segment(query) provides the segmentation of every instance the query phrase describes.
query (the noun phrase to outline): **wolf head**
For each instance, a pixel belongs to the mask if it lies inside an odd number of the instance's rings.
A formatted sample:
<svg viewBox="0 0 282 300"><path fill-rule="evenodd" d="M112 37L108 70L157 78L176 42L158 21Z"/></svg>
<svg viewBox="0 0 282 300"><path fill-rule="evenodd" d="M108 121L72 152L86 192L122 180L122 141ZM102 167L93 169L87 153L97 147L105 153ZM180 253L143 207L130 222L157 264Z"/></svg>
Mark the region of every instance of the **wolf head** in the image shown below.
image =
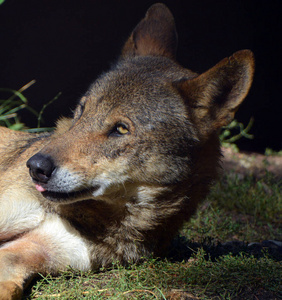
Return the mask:
<svg viewBox="0 0 282 300"><path fill-rule="evenodd" d="M182 67L176 61L177 36L173 16L164 4L155 4L147 12L145 17L136 27L125 44L119 61L111 70L97 79L80 101L71 120L61 120L49 143L43 149L28 160L27 165L37 189L47 199L64 204L88 199L112 201L131 187L147 185L180 189L186 194L192 183L204 182L207 186L215 174L220 153L217 130L231 121L238 107L247 94L251 84L254 70L254 61L252 52L248 50L238 51L230 57L224 59L208 71L200 75Z"/></svg>

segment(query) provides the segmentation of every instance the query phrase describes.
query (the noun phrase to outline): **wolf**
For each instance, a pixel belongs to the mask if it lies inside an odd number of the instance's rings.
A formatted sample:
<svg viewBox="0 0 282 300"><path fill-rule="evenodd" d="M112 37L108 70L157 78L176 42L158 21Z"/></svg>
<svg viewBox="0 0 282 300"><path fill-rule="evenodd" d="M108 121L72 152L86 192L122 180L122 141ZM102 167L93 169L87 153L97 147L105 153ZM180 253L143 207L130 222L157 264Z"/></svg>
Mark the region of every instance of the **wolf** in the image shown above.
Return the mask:
<svg viewBox="0 0 282 300"><path fill-rule="evenodd" d="M135 28L124 45L117 63L107 72L99 77L80 100L72 118L64 118L58 121L55 131L51 133L36 134L12 131L6 128L0 128L0 299L19 299L25 286L38 272L57 274L69 266L83 271L111 265L114 260L125 264L135 262L149 255L162 256L182 224L189 219L196 209L198 204L207 194L219 171L221 154L218 130L232 120L237 109L249 91L254 73L254 58L251 50L241 50L224 59L207 71L199 75L179 65L176 61L177 35L173 16L164 4L154 4L147 12L144 18Z"/></svg>

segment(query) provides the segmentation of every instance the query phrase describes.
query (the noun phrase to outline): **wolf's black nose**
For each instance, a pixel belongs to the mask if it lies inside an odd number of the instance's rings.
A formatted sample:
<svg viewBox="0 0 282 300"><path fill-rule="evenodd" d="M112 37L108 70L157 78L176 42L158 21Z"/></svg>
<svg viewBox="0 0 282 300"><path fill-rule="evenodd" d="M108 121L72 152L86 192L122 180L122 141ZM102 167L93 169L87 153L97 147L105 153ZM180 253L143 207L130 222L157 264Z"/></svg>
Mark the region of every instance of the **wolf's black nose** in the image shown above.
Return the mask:
<svg viewBox="0 0 282 300"><path fill-rule="evenodd" d="M44 155L40 153L37 153L28 160L26 165L29 169L30 173L30 175L33 179L42 183L47 183L55 169L55 166L53 161L50 156Z"/></svg>

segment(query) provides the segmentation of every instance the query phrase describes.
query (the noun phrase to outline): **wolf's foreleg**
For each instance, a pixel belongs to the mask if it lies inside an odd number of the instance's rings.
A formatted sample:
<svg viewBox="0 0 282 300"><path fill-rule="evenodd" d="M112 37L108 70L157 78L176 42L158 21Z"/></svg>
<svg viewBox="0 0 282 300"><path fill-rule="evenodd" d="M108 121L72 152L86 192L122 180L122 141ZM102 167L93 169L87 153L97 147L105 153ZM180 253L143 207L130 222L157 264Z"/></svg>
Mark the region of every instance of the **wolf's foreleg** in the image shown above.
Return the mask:
<svg viewBox="0 0 282 300"><path fill-rule="evenodd" d="M50 215L38 228L25 234L19 238L4 244L0 247L0 300L13 299L18 299L21 297L24 285L38 273L45 273L49 272L54 274L61 270L65 269L68 265L81 270L87 270L91 267L89 251L87 244L75 229L70 226L69 223L61 219L56 215Z"/></svg>

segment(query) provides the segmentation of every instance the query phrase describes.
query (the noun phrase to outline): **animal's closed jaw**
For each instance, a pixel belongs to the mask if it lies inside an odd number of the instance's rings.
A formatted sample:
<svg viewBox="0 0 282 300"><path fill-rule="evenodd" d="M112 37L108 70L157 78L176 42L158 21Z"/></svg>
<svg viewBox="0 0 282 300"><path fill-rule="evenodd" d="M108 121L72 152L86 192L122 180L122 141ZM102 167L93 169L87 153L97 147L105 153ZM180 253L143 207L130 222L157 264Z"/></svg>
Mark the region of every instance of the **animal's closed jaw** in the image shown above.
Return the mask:
<svg viewBox="0 0 282 300"><path fill-rule="evenodd" d="M45 184L39 184L38 182L34 182L36 190L41 193L42 196L48 200L53 201L51 202L69 203L86 200L91 199L96 196L102 195L104 192L106 187L102 185L102 187L100 184L96 184L92 186L87 188L83 187L81 189L71 190L64 190L59 188L55 189L48 188L48 185L44 186L43 185Z"/></svg>
<svg viewBox="0 0 282 300"><path fill-rule="evenodd" d="M45 190L41 193L46 199L53 202L57 202L61 204L65 204L86 200L93 199L93 192L94 194L96 190L99 190L99 186L90 189L86 189L78 191L72 192L57 192Z"/></svg>

